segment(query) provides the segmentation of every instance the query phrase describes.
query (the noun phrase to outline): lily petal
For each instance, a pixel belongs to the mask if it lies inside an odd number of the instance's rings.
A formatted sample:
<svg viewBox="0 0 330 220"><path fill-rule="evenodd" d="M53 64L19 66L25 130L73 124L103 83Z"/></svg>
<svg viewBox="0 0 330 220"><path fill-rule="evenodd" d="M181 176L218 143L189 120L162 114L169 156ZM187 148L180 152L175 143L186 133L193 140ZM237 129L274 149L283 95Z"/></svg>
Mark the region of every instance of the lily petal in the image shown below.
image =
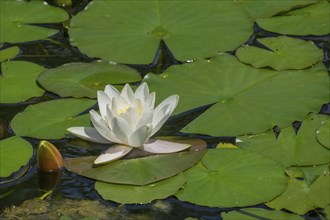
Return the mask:
<svg viewBox="0 0 330 220"><path fill-rule="evenodd" d="M120 97L121 97L125 98L127 102L128 102L130 106L134 104L135 99L136 99L132 90L130 86L128 85L130 84L125 84L125 85L120 95Z"/></svg>
<svg viewBox="0 0 330 220"><path fill-rule="evenodd" d="M167 105L162 108L162 109L157 112L158 113L157 116L154 112L154 116L152 122L153 127L153 131L151 135L154 135L163 125L168 119L170 116L172 112L171 106L169 105Z"/></svg>
<svg viewBox="0 0 330 220"><path fill-rule="evenodd" d="M106 150L105 152L98 157L96 159L94 162L95 165L98 165L108 163L119 159L128 154L133 148L125 145L114 145Z"/></svg>
<svg viewBox="0 0 330 220"><path fill-rule="evenodd" d="M101 117L95 110L91 110L90 112L90 116L92 123L99 134L105 138L106 139L111 141L115 143L119 143L123 144L123 142L117 138L105 123L105 122Z"/></svg>
<svg viewBox="0 0 330 220"><path fill-rule="evenodd" d="M110 127L111 125L111 130L115 133L116 137L120 140L120 143L124 144L128 144L128 135L129 135L133 132L129 125L124 119L119 117L114 117L112 121ZM119 143L118 141L117 143Z"/></svg>
<svg viewBox="0 0 330 220"><path fill-rule="evenodd" d="M163 140L153 139L149 139L149 141L143 145L143 150L148 152L161 154L164 153L172 153L182 151L192 146L189 144L185 144L172 142Z"/></svg>
<svg viewBox="0 0 330 220"><path fill-rule="evenodd" d="M129 145L133 147L139 147L141 146L150 138L152 130L151 124L147 124L147 125L142 126L136 130L129 136L128 141Z"/></svg>
<svg viewBox="0 0 330 220"><path fill-rule="evenodd" d="M113 143L101 136L95 128L89 127L71 127L67 129L67 131L76 136L88 141L97 143L106 144Z"/></svg>
<svg viewBox="0 0 330 220"><path fill-rule="evenodd" d="M104 93L105 92L111 99L113 98L117 99L118 98L120 94L118 90L113 86L109 84L105 87Z"/></svg>
<svg viewBox="0 0 330 220"><path fill-rule="evenodd" d="M106 118L104 117L108 114L106 114L107 105L110 104L111 104L112 100L111 99L106 93L102 91L98 91L97 94L98 104L101 116L103 117L101 118Z"/></svg>
<svg viewBox="0 0 330 220"><path fill-rule="evenodd" d="M169 105L171 106L171 110L170 114L172 114L172 113L176 107L178 103L179 99L179 96L177 95L173 95L171 96L170 96L163 101L155 108L154 113L155 117L158 118L158 113L163 114L162 112L165 107L165 106Z"/></svg>
<svg viewBox="0 0 330 220"><path fill-rule="evenodd" d="M155 99L156 95L155 92L152 92L147 99L145 103L146 106L154 109L155 103Z"/></svg>
<svg viewBox="0 0 330 220"><path fill-rule="evenodd" d="M149 89L147 85L147 83L143 82L143 83L139 85L135 92L135 97L139 99L145 103L149 95Z"/></svg>

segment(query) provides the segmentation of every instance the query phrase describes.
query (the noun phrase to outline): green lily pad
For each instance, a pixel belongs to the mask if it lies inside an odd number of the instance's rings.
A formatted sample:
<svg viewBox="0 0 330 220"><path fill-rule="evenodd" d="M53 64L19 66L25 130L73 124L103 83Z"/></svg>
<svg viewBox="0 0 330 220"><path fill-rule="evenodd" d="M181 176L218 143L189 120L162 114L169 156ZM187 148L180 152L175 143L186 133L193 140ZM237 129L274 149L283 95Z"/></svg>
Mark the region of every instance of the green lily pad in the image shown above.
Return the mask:
<svg viewBox="0 0 330 220"><path fill-rule="evenodd" d="M292 214L290 213L273 210L269 210L258 208L245 208L247 209L242 209L235 211L231 211L227 213L224 213L220 216L222 216L223 220L257 220L261 219L274 220L303 220L304 218L296 214Z"/></svg>
<svg viewBox="0 0 330 220"><path fill-rule="evenodd" d="M43 67L33 63L21 61L8 61L2 63L1 66L2 72L2 76L0 76L0 86L1 90L0 95L0 103L14 103L23 102L31 98L41 96L44 92L44 90L37 86L36 82L36 78L40 72L45 69Z"/></svg>
<svg viewBox="0 0 330 220"><path fill-rule="evenodd" d="M0 62L14 58L20 51L20 48L16 46L12 46L14 47L10 47L5 49L0 49Z"/></svg>
<svg viewBox="0 0 330 220"><path fill-rule="evenodd" d="M250 64L257 68L269 66L276 70L295 69L304 69L311 66L316 63L322 60L323 56L323 51L315 46L312 41L306 41L292 38L284 36L278 37L270 37L266 38L258 39L258 41L267 47L272 50L272 51L257 47L248 45L243 46L237 50L236 55L240 61Z"/></svg>
<svg viewBox="0 0 330 220"><path fill-rule="evenodd" d="M123 84L133 82L141 81L141 77L138 72L124 65L112 64L108 62L95 62L93 63L73 63L64 65L53 69L49 69L43 72L38 78L38 80L43 87L49 91L53 92L63 97L71 96L76 98L85 97L96 98L97 90L103 90L107 84ZM123 86L117 86L119 89Z"/></svg>
<svg viewBox="0 0 330 220"><path fill-rule="evenodd" d="M112 184L98 181L95 183L95 187L98 193L105 199L114 201L118 203L127 204L137 203L142 204L149 203L156 199L163 199L174 194L178 192L178 191L184 184L186 180L185 176L181 173L177 175L168 179L145 185L140 186L132 185Z"/></svg>
<svg viewBox="0 0 330 220"><path fill-rule="evenodd" d="M317 141L325 147L329 149L330 149L330 117L328 117L327 120L323 121L321 127L317 129L316 133Z"/></svg>
<svg viewBox="0 0 330 220"><path fill-rule="evenodd" d="M310 112L318 112L321 106L329 101L329 78L323 64L304 70L278 71L274 71L262 69L256 69L238 62L236 58L230 55L222 54L210 60L200 60L187 64L172 66L161 75L148 74L145 79L149 86L150 90L155 91L157 95L157 101L159 102L170 95L177 94L181 97L174 114L180 113L197 107L213 103L216 103L181 130L182 132L193 133L206 134L214 136L236 136L241 134L260 133L268 130L277 125L281 127L288 126L295 120L302 120Z"/></svg>
<svg viewBox="0 0 330 220"><path fill-rule="evenodd" d="M285 208L285 209L302 215L313 209L318 208L325 208L330 202L330 190L329 185L330 179L329 170L325 170L323 174L320 176L310 185L304 180L297 179L293 177L290 178L288 186L285 192L270 202L266 203L266 205L277 210Z"/></svg>
<svg viewBox="0 0 330 220"><path fill-rule="evenodd" d="M287 185L287 179L284 173L284 167L280 164L267 157L265 157L259 154L239 149L212 149L207 151L201 162L192 168L184 172L187 178L187 182L183 189L176 195L180 200L190 202L199 205L215 207L227 207L246 206L253 205L269 201L284 191Z"/></svg>
<svg viewBox="0 0 330 220"><path fill-rule="evenodd" d="M0 141L0 177L5 177L9 176L14 172L18 171L21 167L26 165L29 161L32 156L33 152L33 148L29 142L17 136L14 136Z"/></svg>
<svg viewBox="0 0 330 220"><path fill-rule="evenodd" d="M28 24L34 24L53 23L62 22L69 18L68 14L62 9L57 7L53 7L47 4L42 1L30 1L32 2L23 1L1 0L1 6L0 23L1 29L0 42L12 42L10 43L19 42L32 41L48 37L58 32L58 30L32 25Z"/></svg>
<svg viewBox="0 0 330 220"><path fill-rule="evenodd" d="M137 185L145 185L164 179L171 177L195 165L203 156L206 150L206 143L197 139L188 139L186 140L179 140L176 142L190 143L192 146L189 151L159 155L155 155L132 159L122 159L109 164L93 168L93 163L96 157L90 156L75 158L68 158L64 159L65 166L67 169L80 175L105 182L113 183Z"/></svg>
<svg viewBox="0 0 330 220"><path fill-rule="evenodd" d="M257 18L265 18L270 17L277 14L281 12L290 10L291 8L300 7L304 5L305 5L317 2L319 0L301 0L279 1L271 1L249 0L249 1L243 0L237 0L248 13L253 20Z"/></svg>
<svg viewBox="0 0 330 220"><path fill-rule="evenodd" d="M110 60L122 63L147 64L152 62L158 48L160 40L164 40L166 44L178 60L188 60L203 57L208 57L216 55L220 51L224 51L233 50L248 39L252 32L253 23L243 9L236 3L232 1L172 1L150 0L148 1L96 1L91 4L82 12L72 18L69 33L72 44L78 47L83 52L90 56L99 57L106 60Z"/></svg>
<svg viewBox="0 0 330 220"><path fill-rule="evenodd" d="M272 131L258 135L238 137L243 142L238 142L237 145L246 149L264 154L271 157L275 160L280 162L287 166L294 165L316 165L330 162L330 151L318 143L315 136L315 131L325 121L329 120L329 116L323 115L311 115L305 120L304 120L296 136L293 128L291 127L281 129L281 133L277 139Z"/></svg>
<svg viewBox="0 0 330 220"><path fill-rule="evenodd" d="M94 104L95 104L95 100L83 99L58 99L40 103L33 105L28 106L23 112L19 113L12 119L11 123L11 127L15 134L20 136L24 136L36 138L41 139L59 139L64 137L68 133L66 130L67 128L75 126L89 126L90 122L89 114L86 114L78 116L77 115L89 108Z"/></svg>
<svg viewBox="0 0 330 220"><path fill-rule="evenodd" d="M259 26L266 30L282 34L301 35L325 35L330 33L330 6L329 2L325 0L322 0L317 3L300 9L294 10L282 16L277 16L270 18L263 18L255 20Z"/></svg>

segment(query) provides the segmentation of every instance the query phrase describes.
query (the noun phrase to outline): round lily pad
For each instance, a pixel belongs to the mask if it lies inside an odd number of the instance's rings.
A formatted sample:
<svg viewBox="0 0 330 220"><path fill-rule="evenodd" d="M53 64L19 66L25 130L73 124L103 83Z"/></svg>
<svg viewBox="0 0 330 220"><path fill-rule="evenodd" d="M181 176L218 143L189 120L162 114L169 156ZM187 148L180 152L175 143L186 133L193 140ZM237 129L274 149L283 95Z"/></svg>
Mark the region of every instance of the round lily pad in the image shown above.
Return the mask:
<svg viewBox="0 0 330 220"><path fill-rule="evenodd" d="M85 99L58 99L40 103L33 105L28 106L23 112L19 113L12 119L11 123L11 127L15 134L20 136L24 136L36 138L41 139L59 139L64 137L68 133L66 130L67 128L75 126L89 126L90 122L89 114L86 114L78 116L81 113L89 108L94 104L95 104L95 100Z"/></svg>
<svg viewBox="0 0 330 220"><path fill-rule="evenodd" d="M330 3L326 0L321 0L317 3L300 9L294 10L286 14L281 16L277 16L269 18L262 18L256 20L257 24L266 30L282 34L301 35L325 35L330 33Z"/></svg>
<svg viewBox="0 0 330 220"><path fill-rule="evenodd" d="M330 117L325 115L310 115L307 119L303 121L297 135L296 135L294 130L291 126L286 128L281 129L281 134L276 138L272 131L257 135L238 137L242 141L237 143L237 145L242 147L245 149L261 153L271 157L275 160L280 162L287 166L300 165L316 165L330 162L330 151L319 144L315 137L315 130L320 127L324 121L325 121Z"/></svg>
<svg viewBox="0 0 330 220"><path fill-rule="evenodd" d="M47 90L55 93L63 97L71 96L76 98L85 97L96 98L97 90L103 90L107 84L112 84L112 85L129 83L134 82L141 81L141 77L137 71L124 65L114 64L107 62L96 62L92 63L76 63L66 64L62 66L44 71L38 78L38 80L43 87ZM116 87L122 87L121 85Z"/></svg>
<svg viewBox="0 0 330 220"><path fill-rule="evenodd" d="M98 193L105 199L117 202L117 203L128 204L137 203L142 204L149 203L156 199L162 199L177 193L179 189L183 186L186 180L185 176L181 173L177 175L168 179L145 185L140 186L132 185L115 184L98 181L95 183L95 187Z"/></svg>
<svg viewBox="0 0 330 220"><path fill-rule="evenodd" d="M180 142L193 144L189 151L159 155L153 155L139 158L119 160L99 167L93 167L93 163L96 157L92 156L73 158L68 158L64 159L65 165L67 169L80 175L105 182L113 183L137 185L144 185L148 184L171 177L191 167L200 161L206 150L206 143L197 139L189 139L178 141Z"/></svg>
<svg viewBox="0 0 330 220"><path fill-rule="evenodd" d="M17 136L14 136L0 141L0 177L7 177L11 175L13 173L19 170L21 167L26 165L32 156L33 152L33 148L29 142Z"/></svg>
<svg viewBox="0 0 330 220"><path fill-rule="evenodd" d="M0 24L1 30L1 37L0 42L22 42L36 40L45 38L54 34L58 32L58 30L32 25L29 24L36 24L51 23L62 22L69 18L68 14L64 10L60 8L51 6L46 4L42 1L30 1L32 2L22 1L2 0L1 3Z"/></svg>
<svg viewBox="0 0 330 220"><path fill-rule="evenodd" d="M231 212L221 214L223 220L262 220L266 219L269 220L303 220L304 218L296 214L293 214L285 212L273 210L269 210L258 208L245 208L247 209L242 209L234 211L229 211Z"/></svg>
<svg viewBox="0 0 330 220"><path fill-rule="evenodd" d="M322 60L323 55L323 51L316 47L312 41L306 41L298 39L288 37L285 36L273 37L259 39L258 41L271 50L266 50L266 49L248 45L243 46L236 51L236 55L240 61L250 64L257 68L264 67L271 67L276 70L295 69L304 69L311 66L316 63Z"/></svg>
<svg viewBox="0 0 330 220"><path fill-rule="evenodd" d="M6 60L14 58L20 51L20 48L16 46L12 46L14 47L10 47L5 49L0 49L0 62L2 62Z"/></svg>
<svg viewBox="0 0 330 220"><path fill-rule="evenodd" d="M330 196L329 198L330 190L329 186L330 178L329 171L327 168L324 173L317 178L312 184L308 184L306 180L297 179L293 177L290 178L288 186L284 193L279 196L273 200L267 203L266 205L277 210L285 208L285 209L302 215L306 213L311 210L318 208L325 208L330 202Z"/></svg>
<svg viewBox="0 0 330 220"><path fill-rule="evenodd" d="M316 130L316 135L318 142L324 146L325 147L329 149L330 149L330 117L327 117L326 120L322 121L321 124L322 124L320 128Z"/></svg>
<svg viewBox="0 0 330 220"><path fill-rule="evenodd" d="M176 195L180 200L190 202L199 205L215 207L227 207L246 206L253 205L269 201L284 191L287 185L287 179L284 173L284 167L280 164L267 157L241 149L210 149L202 159L201 163L184 172L187 182L183 189L179 191Z"/></svg>
<svg viewBox="0 0 330 220"><path fill-rule="evenodd" d="M287 11L291 9L292 8L299 7L317 2L319 0L304 0L282 1L271 1L249 0L250 1L243 0L237 0L248 13L252 19L261 18L265 18L270 17L279 13Z"/></svg>
<svg viewBox="0 0 330 220"><path fill-rule="evenodd" d="M220 51L224 51L233 50L248 39L252 32L253 23L243 9L236 3L232 1L170 1L150 0L148 1L94 1L82 12L72 18L69 33L72 44L78 47L83 52L91 56L123 63L144 64L151 63L156 53L160 40L163 40L178 60L186 60L195 59L201 57L208 57L216 55Z"/></svg>
<svg viewBox="0 0 330 220"><path fill-rule="evenodd" d="M158 102L173 94L177 94L181 97L174 114L180 113L198 107L214 103L211 107L181 130L183 132L205 134L216 136L236 136L242 134L260 133L268 130L277 125L281 127L290 125L295 120L302 120L310 112L317 112L323 104L329 102L329 77L322 63L306 70L276 71L252 68L239 62L235 57L224 54L209 60L200 60L187 64L172 66L161 75L148 74L145 79L151 90L156 92Z"/></svg>
<svg viewBox="0 0 330 220"><path fill-rule="evenodd" d="M0 103L14 103L23 102L31 98L41 96L44 92L44 90L37 86L36 81L37 77L39 73L45 69L43 67L33 63L21 61L5 61L7 62L2 62L1 66L2 72L2 76L0 76L0 86L1 90L0 95Z"/></svg>

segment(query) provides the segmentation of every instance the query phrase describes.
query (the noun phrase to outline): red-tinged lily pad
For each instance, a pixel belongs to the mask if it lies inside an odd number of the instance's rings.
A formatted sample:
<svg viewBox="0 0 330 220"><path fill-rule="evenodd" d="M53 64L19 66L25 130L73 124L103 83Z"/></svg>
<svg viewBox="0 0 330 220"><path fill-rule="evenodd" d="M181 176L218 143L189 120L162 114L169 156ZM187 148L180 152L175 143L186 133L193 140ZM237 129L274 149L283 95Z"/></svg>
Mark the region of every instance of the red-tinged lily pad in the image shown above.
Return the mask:
<svg viewBox="0 0 330 220"><path fill-rule="evenodd" d="M183 151L183 152L160 155L151 155L143 157L130 159L125 158L103 166L93 167L93 163L96 158L95 156L90 156L75 158L68 158L64 159L65 167L69 170L83 176L105 182L113 183L137 185L145 185L171 177L191 167L200 161L206 150L206 144L204 141L197 139L177 139L175 141L183 143L189 143L193 146L187 151Z"/></svg>

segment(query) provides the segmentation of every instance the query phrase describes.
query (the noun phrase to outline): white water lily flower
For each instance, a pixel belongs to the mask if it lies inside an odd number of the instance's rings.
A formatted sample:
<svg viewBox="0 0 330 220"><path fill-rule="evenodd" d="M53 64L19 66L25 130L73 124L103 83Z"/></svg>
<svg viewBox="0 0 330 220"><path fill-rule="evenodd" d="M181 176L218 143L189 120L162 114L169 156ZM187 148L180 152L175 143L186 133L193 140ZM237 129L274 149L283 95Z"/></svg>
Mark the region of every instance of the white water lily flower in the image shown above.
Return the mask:
<svg viewBox="0 0 330 220"><path fill-rule="evenodd" d="M112 161L120 158L126 155L134 148L139 148L146 151L154 153L171 153L181 151L190 147L190 145L154 139L150 139L162 126L171 115L178 103L179 95L173 95L167 98L155 108L155 92L149 93L149 89L146 83L142 83L134 93L128 84L125 85L121 93L114 87L110 85L106 86L104 91L98 91L97 96L100 113L99 115L94 109L90 111L91 120L94 127L71 127L66 129L71 133L83 139L93 142L106 144L109 143L117 143L117 145L112 146L104 153L99 156L94 162L94 164L100 164Z"/></svg>

